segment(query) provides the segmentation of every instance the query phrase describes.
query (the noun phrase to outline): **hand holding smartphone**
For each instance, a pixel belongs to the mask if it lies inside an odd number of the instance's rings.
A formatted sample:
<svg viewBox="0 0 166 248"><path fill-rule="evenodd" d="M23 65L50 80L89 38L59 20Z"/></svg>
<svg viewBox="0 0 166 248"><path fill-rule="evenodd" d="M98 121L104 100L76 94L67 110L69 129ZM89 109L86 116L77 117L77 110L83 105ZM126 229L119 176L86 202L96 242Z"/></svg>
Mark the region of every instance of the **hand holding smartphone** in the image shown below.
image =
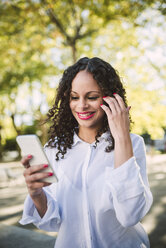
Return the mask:
<svg viewBox="0 0 166 248"><path fill-rule="evenodd" d="M16 140L21 150L22 155L25 156L29 154L32 155L32 160L31 158L29 162L30 166L32 166L42 164L48 164L48 168L47 168L41 171L46 172L52 172L53 174L53 176L46 178L42 179L42 181L50 183L53 183L58 181L57 177L54 172L50 164L46 155L39 139L36 135L32 134L33 135L20 135L16 137Z"/></svg>

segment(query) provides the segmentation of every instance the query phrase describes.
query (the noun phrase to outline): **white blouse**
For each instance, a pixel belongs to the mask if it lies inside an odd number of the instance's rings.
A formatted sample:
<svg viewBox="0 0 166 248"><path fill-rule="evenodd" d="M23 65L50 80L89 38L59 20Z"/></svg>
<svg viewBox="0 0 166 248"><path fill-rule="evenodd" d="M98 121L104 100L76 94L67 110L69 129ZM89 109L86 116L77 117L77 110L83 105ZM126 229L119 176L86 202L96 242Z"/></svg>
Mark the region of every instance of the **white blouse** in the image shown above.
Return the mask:
<svg viewBox="0 0 166 248"><path fill-rule="evenodd" d="M140 136L133 134L130 135L132 140L134 156L119 167L114 170L114 151L106 154L105 148L108 144L107 138L109 133L105 133L100 137L96 149L94 143L90 144L83 141L75 134L72 149L68 149L63 160L55 161L57 149L46 147L45 150L49 160L59 180L58 182L44 188L47 199L48 210L41 219L29 195L25 201L23 215L20 223L24 225L26 224L33 223L39 228L48 231L58 232L58 236L55 244L55 248L146 248L150 247L148 238L143 228L139 222L146 214L149 210L152 203L152 195L149 186L146 171L146 162L144 142Z"/></svg>

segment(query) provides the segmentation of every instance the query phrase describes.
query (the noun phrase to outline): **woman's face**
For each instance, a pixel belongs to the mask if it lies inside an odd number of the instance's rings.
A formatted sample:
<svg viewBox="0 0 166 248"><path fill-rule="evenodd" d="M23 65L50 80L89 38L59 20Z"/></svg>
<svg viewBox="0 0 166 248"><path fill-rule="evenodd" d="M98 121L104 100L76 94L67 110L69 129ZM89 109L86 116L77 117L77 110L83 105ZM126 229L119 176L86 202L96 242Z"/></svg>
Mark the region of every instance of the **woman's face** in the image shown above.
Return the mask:
<svg viewBox="0 0 166 248"><path fill-rule="evenodd" d="M104 116L104 112L100 106L103 102L102 97L102 92L96 81L93 77L92 74L84 70L85 71L80 71L73 80L72 83L71 91L70 96L70 107L73 115L77 121L79 125L79 127L92 128L97 130L97 129L101 127L103 118Z"/></svg>

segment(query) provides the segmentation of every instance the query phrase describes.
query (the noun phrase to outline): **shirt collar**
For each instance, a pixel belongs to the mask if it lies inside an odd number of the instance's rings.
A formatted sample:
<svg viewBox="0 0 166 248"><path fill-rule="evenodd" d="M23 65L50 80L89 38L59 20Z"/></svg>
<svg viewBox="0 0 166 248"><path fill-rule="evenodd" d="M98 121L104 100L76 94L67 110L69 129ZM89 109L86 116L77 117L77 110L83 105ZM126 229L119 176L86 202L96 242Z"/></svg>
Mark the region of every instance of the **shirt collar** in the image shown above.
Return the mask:
<svg viewBox="0 0 166 248"><path fill-rule="evenodd" d="M82 142L83 142L74 131L73 144L74 147L77 143Z"/></svg>
<svg viewBox="0 0 166 248"><path fill-rule="evenodd" d="M110 132L108 131L104 133L98 138L99 142L104 141L102 140L108 141L109 138L110 140ZM75 133L74 134L73 141L73 145L71 146L75 146L76 144L80 142L83 143L84 141L80 139L78 135ZM91 144L89 145L94 145L95 142L94 142Z"/></svg>

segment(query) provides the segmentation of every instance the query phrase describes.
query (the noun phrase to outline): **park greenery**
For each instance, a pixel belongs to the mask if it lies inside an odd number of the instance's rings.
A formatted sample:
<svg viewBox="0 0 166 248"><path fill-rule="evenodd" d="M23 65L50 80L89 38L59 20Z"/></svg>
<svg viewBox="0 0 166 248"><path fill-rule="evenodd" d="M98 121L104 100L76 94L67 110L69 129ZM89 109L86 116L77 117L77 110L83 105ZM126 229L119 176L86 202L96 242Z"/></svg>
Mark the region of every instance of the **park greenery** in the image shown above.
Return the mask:
<svg viewBox="0 0 166 248"><path fill-rule="evenodd" d="M85 56L92 57L97 56L102 58L112 64L117 70L122 78L127 90L128 103L131 105L131 115L134 122L132 131L144 136L146 135L152 139L150 140L162 138L166 127L166 85L165 81L166 57L165 53L166 49L165 39L166 29L166 5L165 0L160 0L156 1L152 0L84 0L28 0L0 0L0 52L1 56L0 67L0 156L2 156L3 151L16 149L15 137L19 134L32 133L38 133L44 145L48 137L47 133L48 125L42 125L46 117L46 113L52 104L56 93L56 89L63 70L69 65L74 62L79 58Z"/></svg>

